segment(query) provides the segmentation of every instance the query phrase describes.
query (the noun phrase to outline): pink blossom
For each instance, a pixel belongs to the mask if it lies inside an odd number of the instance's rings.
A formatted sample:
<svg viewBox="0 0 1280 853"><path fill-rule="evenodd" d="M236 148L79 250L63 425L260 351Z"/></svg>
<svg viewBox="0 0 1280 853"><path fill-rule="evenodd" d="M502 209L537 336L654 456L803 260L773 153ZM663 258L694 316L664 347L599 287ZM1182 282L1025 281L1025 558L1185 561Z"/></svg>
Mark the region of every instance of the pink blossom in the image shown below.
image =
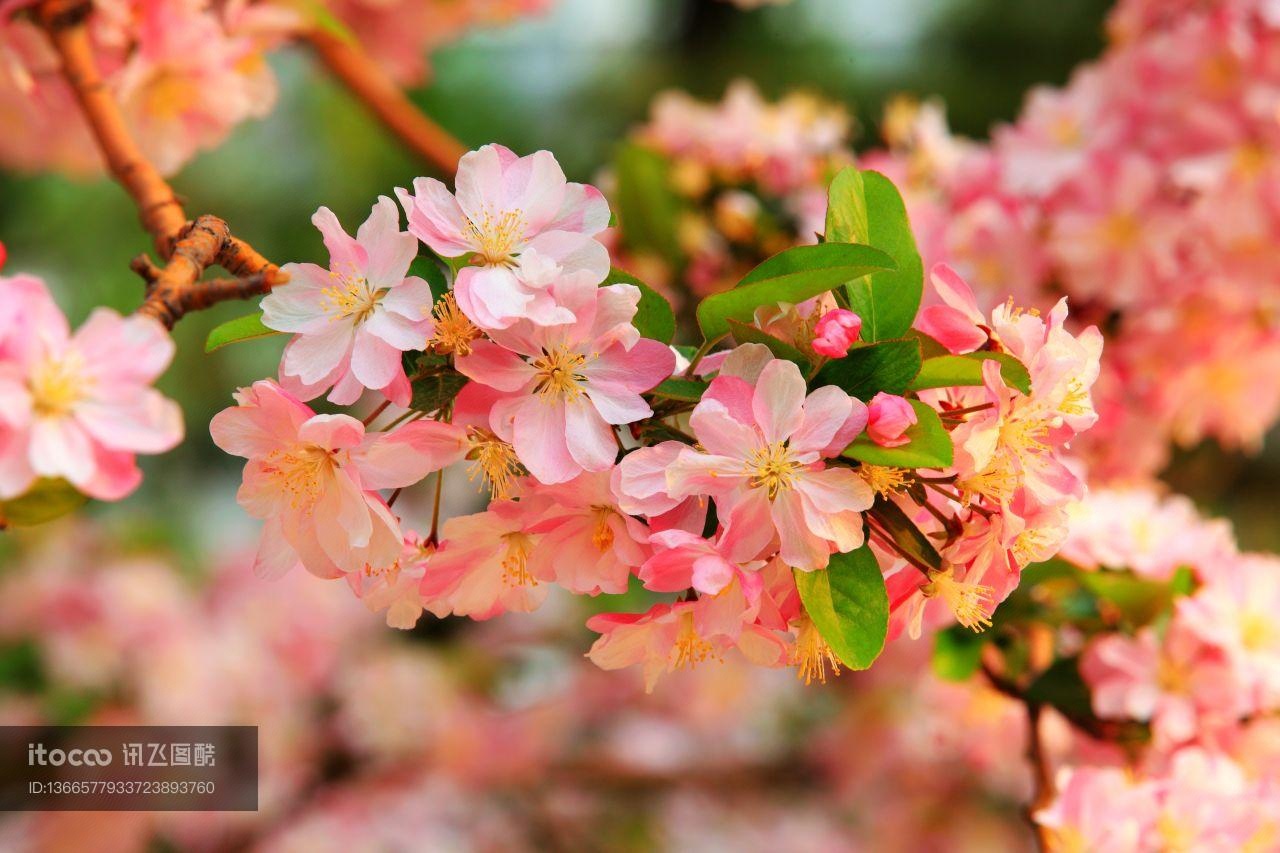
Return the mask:
<svg viewBox="0 0 1280 853"><path fill-rule="evenodd" d="M209 425L214 442L225 451L248 459L237 499L249 514L265 521L254 570L263 577L278 578L298 562L317 576L329 578L352 572L381 571L397 562L405 543L398 523L375 490L407 487L439 468L456 453L456 438L432 421L411 422L390 433L366 433L363 423L347 415L319 415L273 382L264 379L234 395L238 405L221 411Z"/></svg>
<svg viewBox="0 0 1280 853"><path fill-rule="evenodd" d="M593 237L607 226L610 216L607 203L595 187L568 182L553 155L543 150L522 158L500 145L487 145L464 156L459 163L455 196L437 179L417 178L413 195L402 189L396 191L408 217L410 231L442 257L455 258L470 254L472 264L459 271L454 290L460 308L480 329L507 329L522 318L539 325L573 323L575 318L564 302L579 303L583 291L602 283L609 270L608 251Z"/></svg>
<svg viewBox="0 0 1280 853"><path fill-rule="evenodd" d="M739 563L731 559L730 543L723 536L716 539L708 539L684 530L671 529L651 534L649 540L655 552L639 569L638 576L648 589L660 592L681 592L691 588L701 594L716 595L736 580L740 583L749 600L758 599L763 584L758 570L766 564L765 559Z"/></svg>
<svg viewBox="0 0 1280 853"><path fill-rule="evenodd" d="M739 376L722 374L715 379L690 417L690 424L704 452L684 448L666 472L669 496L709 495L715 498L738 558L753 559L778 536L784 562L805 570L825 568L832 550L849 551L863 544L862 512L871 506L874 496L869 486L851 468L827 467L821 459L838 455L851 438L844 426L851 421L859 432L863 423L862 404L835 386L825 386L805 396L805 381L794 363L773 359L760 370L754 387Z"/></svg>
<svg viewBox="0 0 1280 853"><path fill-rule="evenodd" d="M985 317L979 310L972 289L949 267L940 263L932 268L930 277L934 290L944 304L925 306L918 315L914 327L936 340L954 353L971 352L983 346L988 340Z"/></svg>
<svg viewBox="0 0 1280 853"><path fill-rule="evenodd" d="M1034 813L1033 820L1050 831L1056 849L1134 851L1146 849L1158 817L1157 789L1151 782L1134 782L1123 769L1081 767L1059 770L1056 783L1057 796L1051 805Z"/></svg>
<svg viewBox="0 0 1280 853"><path fill-rule="evenodd" d="M98 308L74 335L39 279L29 276L0 278L0 497L9 498L24 494L40 477L65 479L86 495L104 500L118 500L136 488L141 479L134 454L166 452L177 444L183 436L181 413L177 405L149 386L169 367L175 345L159 322L140 316L123 318L110 309Z"/></svg>
<svg viewBox="0 0 1280 853"><path fill-rule="evenodd" d="M524 466L544 484L562 483L585 471L605 471L613 465L619 446L613 427L649 417L651 409L640 395L670 375L675 361L672 350L656 341L641 338L632 323L640 292L632 285L613 285L590 291L576 309L577 321L569 325L543 328L524 321L507 329L490 331L491 341L476 341L471 353L456 360L458 370L477 382L503 392L507 397L495 404L490 420L493 431L512 445Z"/></svg>
<svg viewBox="0 0 1280 853"><path fill-rule="evenodd" d="M399 213L389 198L381 197L353 240L328 208L321 207L311 219L323 235L330 255L330 269L311 264L287 264L282 269L290 275L290 282L273 290L262 302L264 325L294 334L281 362L281 381L300 399L311 399L331 387L330 400L344 405L355 402L365 388L378 390L398 405L408 405L411 387L402 365L401 352L423 348L432 329L430 287L422 278L405 276L418 248L414 236L399 230Z"/></svg>
<svg viewBox="0 0 1280 853"><path fill-rule="evenodd" d="M815 328L815 336L812 342L814 352L830 358L842 358L857 340L862 326L861 318L853 312L846 309L835 309L822 315Z"/></svg>
<svg viewBox="0 0 1280 853"><path fill-rule="evenodd" d="M905 435L906 430L917 422L918 418L914 409L907 400L900 396L880 392L875 395L868 405L868 416L867 433L869 438L877 444L886 447L897 447L910 441Z"/></svg>

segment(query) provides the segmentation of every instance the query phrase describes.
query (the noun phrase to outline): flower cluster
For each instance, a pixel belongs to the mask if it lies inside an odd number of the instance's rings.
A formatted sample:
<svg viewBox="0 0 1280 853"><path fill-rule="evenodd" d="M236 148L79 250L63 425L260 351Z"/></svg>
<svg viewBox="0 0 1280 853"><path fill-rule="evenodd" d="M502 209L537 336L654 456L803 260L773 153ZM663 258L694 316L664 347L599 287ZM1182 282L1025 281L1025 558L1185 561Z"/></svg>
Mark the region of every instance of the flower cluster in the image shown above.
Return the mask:
<svg viewBox="0 0 1280 853"><path fill-rule="evenodd" d="M158 321L140 316L124 318L108 308L98 308L74 334L41 280L28 274L0 278L0 503L0 521L39 520L40 506L66 490L59 485L67 482L81 494L103 500L117 500L135 490L141 479L135 455L162 453L174 447L184 435L179 407L150 386L173 360L174 344Z"/></svg>
<svg viewBox="0 0 1280 853"><path fill-rule="evenodd" d="M1125 477L1156 472L1167 462L1169 447L1214 438L1226 446L1255 449L1280 412L1280 336L1276 308L1278 269L1270 248L1279 232L1276 109L1280 72L1272 58L1280 46L1280 21L1267 2L1156 3L1126 0L1110 16L1111 45L1099 60L1078 69L1064 88L1036 88L1015 123L997 129L989 146L952 138L938 105L896 105L885 119L888 150L867 155L863 163L892 175L903 187L927 258L949 263L971 280L986 301L1012 294L1041 307L1066 292L1078 317L1102 325L1113 342L1097 392L1102 424L1081 447L1100 477Z"/></svg>
<svg viewBox="0 0 1280 853"><path fill-rule="evenodd" d="M1274 843L1274 816L1280 805L1280 781L1256 751L1274 738L1274 723L1280 708L1280 634L1271 615L1280 598L1280 559L1237 551L1229 528L1203 519L1181 498L1160 498L1147 489L1094 493L1078 510L1064 551L1085 571L1084 584L1104 592L1101 626L1080 625L1090 633L1078 658L1078 669L1090 696L1097 731L1138 725L1132 738L1142 746L1126 756L1118 746L1080 746L1063 756L1056 801L1036 816L1063 848L1150 849L1265 849ZM1138 602L1145 597L1154 601L1156 616Z"/></svg>
<svg viewBox="0 0 1280 853"><path fill-rule="evenodd" d="M761 666L797 664L806 678L824 677L827 663L869 666L889 633L952 619L979 630L1028 562L1049 557L1061 541L1064 505L1084 489L1059 458L1068 441L1094 421L1089 395L1101 344L1095 329L1075 338L1064 330L1065 303L1044 318L1007 307L981 315L966 285L944 266L932 275L947 304L923 311L910 329L922 282L907 275L875 297L841 287L846 279L893 273L895 259L871 246L842 241L838 216L827 224L828 243L790 250L757 266L736 291L708 298L698 307L705 338L697 351L668 346L675 316L658 294L612 267L600 236L611 220L608 205L596 188L569 182L547 151L524 157L492 144L462 158L454 192L428 177L397 191L409 227L404 233L394 202L382 197L353 238L325 208L314 216L330 254L330 265L289 264L290 281L262 300L262 323L290 335L278 377L242 390L210 427L220 448L248 459L239 502L265 525L256 568L273 577L299 563L318 577L346 579L357 595L399 627L412 627L423 610L479 618L538 608L553 585L578 595L622 594L638 585L653 603L646 612L597 614L587 624L602 634L589 656L605 669L642 664L649 687L665 671L738 652ZM439 520L439 496L445 468L465 465L492 499L484 511ZM400 492L434 473L437 497L428 534L411 534L391 508ZM326 393L333 404L350 405L368 390L386 400L367 417L317 413L305 402ZM848 180L832 185L833 210L853 205ZM879 319L873 333L851 308L862 298ZM833 586L876 615L856 621ZM911 244L904 220L896 245Z"/></svg>
<svg viewBox="0 0 1280 853"><path fill-rule="evenodd" d="M650 120L633 134L634 146L620 157L611 176L625 223L617 236L623 265L656 282L675 302L689 294L700 296L730 287L746 271L765 258L789 246L814 242L823 229L827 184L837 170L853 161L847 145L853 123L843 107L804 93L792 93L776 103L765 102L750 81L733 82L720 103L706 105L677 90L660 94L653 103ZM671 233L658 236L626 228L626 211L634 186L645 185L646 192L672 197L665 224ZM645 157L659 156L660 169L650 169Z"/></svg>
<svg viewBox="0 0 1280 853"><path fill-rule="evenodd" d="M347 29L369 40L369 49L398 81L420 84L426 73L426 53L474 25L499 22L544 10L550 0L443 0L390 3L383 0L317 0L305 4L284 0L92 0L88 29L94 59L144 154L164 175L176 172L197 153L218 146L239 123L269 114L277 95L277 80L266 59L269 53L317 28ZM91 173L103 166L48 40L33 19L35 0L0 1L0 112L7 116L5 133L0 136L0 162L19 169Z"/></svg>

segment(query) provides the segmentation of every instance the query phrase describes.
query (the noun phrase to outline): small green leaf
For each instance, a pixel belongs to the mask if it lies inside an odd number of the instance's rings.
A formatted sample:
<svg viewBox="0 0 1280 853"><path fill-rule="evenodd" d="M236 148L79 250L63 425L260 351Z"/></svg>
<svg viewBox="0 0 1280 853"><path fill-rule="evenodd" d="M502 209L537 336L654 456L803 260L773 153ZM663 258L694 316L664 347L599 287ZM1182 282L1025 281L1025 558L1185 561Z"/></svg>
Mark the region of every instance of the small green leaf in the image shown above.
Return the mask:
<svg viewBox="0 0 1280 853"><path fill-rule="evenodd" d="M408 407L417 411L429 413L434 412L451 402L468 382L466 377L454 370L447 370L415 379L412 383L412 396Z"/></svg>
<svg viewBox="0 0 1280 853"><path fill-rule="evenodd" d="M1000 362L1002 379L1010 387L1028 396L1031 392L1030 376L1026 367L1015 357L1005 353L978 352L959 355L944 355L926 359L923 363L919 373L910 387L913 391L934 388L968 386L979 386L983 384L982 363L988 359Z"/></svg>
<svg viewBox="0 0 1280 853"><path fill-rule="evenodd" d="M683 253L678 240L677 231L682 202L671 187L668 176L669 164L665 157L655 151L636 144L626 144L620 148L615 160L617 217L621 227L623 239L627 246L656 253L673 265L679 266L683 261Z"/></svg>
<svg viewBox="0 0 1280 853"><path fill-rule="evenodd" d="M893 269L893 259L881 251L866 245L829 243L793 247L769 258L749 272L734 289L708 296L697 306L697 320L706 340L716 340L729 332L728 319L749 323L758 307L782 302L796 304L876 271Z"/></svg>
<svg viewBox="0 0 1280 853"><path fill-rule="evenodd" d="M986 634L976 633L960 626L953 626L936 632L932 660L932 669L937 676L945 680L960 682L968 680L980 666L982 649L986 641Z"/></svg>
<svg viewBox="0 0 1280 853"><path fill-rule="evenodd" d="M859 670L868 668L882 651L886 637L889 611L886 587L877 561L867 545L852 552L832 555L827 569L808 572L796 570L794 576L804 608L823 638L843 664L850 669Z"/></svg>
<svg viewBox="0 0 1280 853"><path fill-rule="evenodd" d="M432 254L428 255L419 254L412 262L409 269L409 275L424 279L428 284L432 294L433 302L439 300L449 289L449 283L442 261Z"/></svg>
<svg viewBox="0 0 1280 853"><path fill-rule="evenodd" d="M1172 607L1175 593L1172 583L1146 579L1127 571L1098 570L1094 571L1078 571L1077 577L1080 584L1092 594L1114 606L1131 626L1140 627L1151 623L1161 614Z"/></svg>
<svg viewBox="0 0 1280 853"><path fill-rule="evenodd" d="M40 478L24 495L8 501L0 502L0 526L33 526L50 521L74 511L87 502L88 498L63 479Z"/></svg>
<svg viewBox="0 0 1280 853"><path fill-rule="evenodd" d="M737 343L757 343L766 346L776 358L790 361L798 365L803 373L807 373L810 367L810 363L807 357L797 348L765 332L754 326L731 319L728 323L730 332Z"/></svg>
<svg viewBox="0 0 1280 853"><path fill-rule="evenodd" d="M838 174L829 188L826 240L835 243L862 243L881 249L895 260L895 266L849 283L847 289L850 308L863 319L862 334L864 339L871 341L902 337L909 331L919 309L923 286L923 266L902 198L892 181L878 172L862 171L850 166Z"/></svg>
<svg viewBox="0 0 1280 853"><path fill-rule="evenodd" d="M901 395L908 389L922 367L920 341L913 339L900 339L852 348L843 358L829 362L819 370L811 385L816 388L826 385L835 385L860 400L869 401L879 392Z"/></svg>
<svg viewBox="0 0 1280 853"><path fill-rule="evenodd" d="M655 387L650 393L660 397L687 402L698 402L709 386L703 382L694 380L675 378L668 378Z"/></svg>
<svg viewBox="0 0 1280 853"><path fill-rule="evenodd" d="M283 333L265 326L260 311L222 323L211 330L206 339L205 352L210 353L224 346L237 342L278 335Z"/></svg>
<svg viewBox="0 0 1280 853"><path fill-rule="evenodd" d="M630 284L640 289L640 299L633 322L643 337L669 344L674 336L676 328L676 321L673 309L667 299L639 279L624 271L616 268L611 268L608 276L602 285L619 284Z"/></svg>
<svg viewBox="0 0 1280 853"><path fill-rule="evenodd" d="M925 403L917 400L910 400L919 421L906 431L907 443L897 447L881 447L870 440L864 432L842 453L846 457L877 465L910 468L946 468L953 464L954 449L950 435L943 426L937 413Z"/></svg>
<svg viewBox="0 0 1280 853"><path fill-rule="evenodd" d="M1026 691L1025 698L1030 703L1052 706L1071 720L1087 720L1094 719L1090 692L1079 672L1077 657L1059 658L1035 680Z"/></svg>
<svg viewBox="0 0 1280 853"><path fill-rule="evenodd" d="M889 535L895 545L922 565L935 569L942 568L942 558L930 540L897 504L882 496L877 498L871 512L879 524Z"/></svg>

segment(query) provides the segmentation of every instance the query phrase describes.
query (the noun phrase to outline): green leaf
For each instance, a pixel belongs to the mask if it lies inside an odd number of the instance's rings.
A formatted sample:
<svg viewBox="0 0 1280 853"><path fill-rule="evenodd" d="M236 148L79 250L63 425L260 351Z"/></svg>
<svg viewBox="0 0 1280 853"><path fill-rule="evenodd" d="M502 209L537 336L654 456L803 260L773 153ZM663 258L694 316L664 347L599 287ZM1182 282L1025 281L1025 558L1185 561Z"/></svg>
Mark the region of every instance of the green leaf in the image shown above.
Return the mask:
<svg viewBox="0 0 1280 853"><path fill-rule="evenodd" d="M468 379L457 371L447 370L415 379L412 383L412 396L408 407L414 410L429 413L434 412L451 402L467 383Z"/></svg>
<svg viewBox="0 0 1280 853"><path fill-rule="evenodd" d="M278 335L283 333L265 326L260 311L219 324L209 332L205 345L205 352L210 353L224 346L237 342Z"/></svg>
<svg viewBox="0 0 1280 853"><path fill-rule="evenodd" d="M698 402L709 386L702 381L676 378L668 378L655 387L650 393L664 398L689 402Z"/></svg>
<svg viewBox="0 0 1280 853"><path fill-rule="evenodd" d="M923 267L901 195L890 180L879 172L863 171L850 167L837 174L830 187L825 240L834 243L862 243L881 249L895 260L895 267L849 283L847 287L850 308L863 319L862 334L865 340L873 341L901 337L909 331L919 309L923 286Z"/></svg>
<svg viewBox="0 0 1280 853"><path fill-rule="evenodd" d="M0 526L31 526L41 524L70 513L86 503L88 498L63 479L40 478L24 495L8 501L0 502Z"/></svg>
<svg viewBox="0 0 1280 853"><path fill-rule="evenodd" d="M625 271L612 267L602 286L619 283L633 285L639 289L641 296L633 322L643 337L669 344L674 336L676 328L676 321L673 309L667 299L645 283Z"/></svg>
<svg viewBox="0 0 1280 853"><path fill-rule="evenodd" d="M935 674L945 680L961 682L969 679L980 666L982 649L986 641L985 635L973 632L960 626L953 626L936 632L932 660L932 668Z"/></svg>
<svg viewBox="0 0 1280 853"><path fill-rule="evenodd" d="M1031 392L1030 376L1026 367L1014 356L1004 353L981 352L958 355L944 355L926 359L923 363L919 373L910 386L913 391L933 388L983 385L982 366L984 361L993 360L1000 362L1002 379L1010 387L1028 396Z"/></svg>
<svg viewBox="0 0 1280 853"><path fill-rule="evenodd" d="M808 572L796 570L794 574L798 591L806 612L823 638L843 664L850 669L859 670L868 668L882 651L886 637L889 611L887 593L879 565L869 547L864 546L852 552L832 555L827 569Z"/></svg>
<svg viewBox="0 0 1280 853"><path fill-rule="evenodd" d="M917 527L900 507L891 500L882 496L877 498L871 512L877 521L888 534L897 547L923 565L935 569L942 568L942 558L927 536Z"/></svg>
<svg viewBox="0 0 1280 853"><path fill-rule="evenodd" d="M827 385L835 385L860 400L869 401L879 392L901 395L911 386L922 365L920 343L914 339L900 339L852 348L843 358L829 362L821 368L811 384L815 388Z"/></svg>
<svg viewBox="0 0 1280 853"><path fill-rule="evenodd" d="M1172 583L1144 579L1128 571L1099 570L1095 571L1078 571L1076 575L1079 583L1092 594L1114 606L1127 623L1135 628L1150 624L1161 614L1172 607L1175 593Z"/></svg>
<svg viewBox="0 0 1280 853"><path fill-rule="evenodd" d="M893 269L893 259L881 251L866 245L829 243L793 247L769 258L749 272L734 289L708 296L697 306L697 320L706 340L717 340L729 331L728 320L733 319L749 324L757 307L781 302L796 304L876 271Z"/></svg>
<svg viewBox="0 0 1280 853"><path fill-rule="evenodd" d="M636 144L626 144L620 148L615 160L617 214L625 243L630 247L655 252L676 267L683 262L683 253L678 240L677 231L682 202L671 187L668 176L669 163L660 153Z"/></svg>
<svg viewBox="0 0 1280 853"><path fill-rule="evenodd" d="M919 421L906 431L907 443L897 447L881 447L870 440L864 432L842 453L846 457L877 465L910 468L946 468L952 464L954 450L950 435L943 426L937 413L929 406L918 400L910 400Z"/></svg>
<svg viewBox="0 0 1280 853"><path fill-rule="evenodd" d="M1025 698L1030 703L1053 706L1071 720L1087 720L1094 719L1090 692L1079 672L1077 657L1058 659L1034 681L1026 691Z"/></svg>
<svg viewBox="0 0 1280 853"><path fill-rule="evenodd" d="M412 261L409 270L409 275L419 277L425 280L430 288L434 302L439 300L449 289L449 283L442 260L438 259L434 254L426 255L421 254Z"/></svg>
<svg viewBox="0 0 1280 853"><path fill-rule="evenodd" d="M306 12L317 29L327 33L348 44L356 44L356 38L349 28L328 8L322 0L302 0Z"/></svg>
<svg viewBox="0 0 1280 853"><path fill-rule="evenodd" d="M807 357L797 348L765 332L754 326L731 319L728 323L730 332L737 343L757 343L766 346L776 358L790 361L798 365L803 373L807 373L810 367L810 363Z"/></svg>

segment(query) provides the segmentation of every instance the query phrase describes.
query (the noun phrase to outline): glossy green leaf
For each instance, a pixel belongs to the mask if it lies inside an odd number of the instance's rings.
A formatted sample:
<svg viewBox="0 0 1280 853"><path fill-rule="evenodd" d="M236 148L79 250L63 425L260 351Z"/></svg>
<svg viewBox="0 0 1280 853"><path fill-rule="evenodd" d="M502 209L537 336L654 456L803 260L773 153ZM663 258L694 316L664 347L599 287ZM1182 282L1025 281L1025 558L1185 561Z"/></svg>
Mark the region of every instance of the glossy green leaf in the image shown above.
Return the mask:
<svg viewBox="0 0 1280 853"><path fill-rule="evenodd" d="M0 525L17 527L38 525L70 513L85 504L88 498L63 479L40 478L24 495L8 501L0 502Z"/></svg>
<svg viewBox="0 0 1280 853"><path fill-rule="evenodd" d="M921 369L922 361L919 341L912 339L900 339L852 348L843 358L829 362L821 368L811 384L815 388L827 385L835 385L860 400L869 401L879 392L901 395L908 389Z"/></svg>
<svg viewBox="0 0 1280 853"><path fill-rule="evenodd" d="M905 432L909 442L897 447L881 447L870 440L864 432L844 451L843 456L877 465L911 468L947 468L953 463L954 449L950 435L944 427L937 413L925 403L911 399L911 404L916 411L918 422Z"/></svg>
<svg viewBox="0 0 1280 853"><path fill-rule="evenodd" d="M429 413L434 412L451 402L468 382L466 377L454 370L445 370L415 379L412 383L412 395L409 408L417 411Z"/></svg>
<svg viewBox="0 0 1280 853"><path fill-rule="evenodd" d="M796 570L794 576L803 606L820 634L840 661L850 669L858 670L868 668L882 651L886 637L889 611L886 587L877 560L866 545L852 552L832 555L827 569L808 572Z"/></svg>
<svg viewBox="0 0 1280 853"><path fill-rule="evenodd" d="M935 674L945 680L961 682L969 679L980 668L982 649L986 642L986 634L977 633L958 625L936 632L932 657L932 668Z"/></svg>
<svg viewBox="0 0 1280 853"><path fill-rule="evenodd" d="M219 324L209 332L205 345L205 352L209 353L232 343L283 334L283 333L265 326L260 311Z"/></svg>
<svg viewBox="0 0 1280 853"><path fill-rule="evenodd" d="M733 319L745 323L750 323L757 308L781 302L796 304L876 271L893 269L893 259L880 250L865 245L828 243L793 247L771 257L750 271L733 289L708 296L697 307L697 320L706 340L717 340L729 331L728 320Z"/></svg>
<svg viewBox="0 0 1280 853"><path fill-rule="evenodd" d="M708 387L707 383L695 380L676 378L669 378L658 385L650 393L664 398L688 402L698 402Z"/></svg>
<svg viewBox="0 0 1280 853"><path fill-rule="evenodd" d="M449 291L449 279L445 271L447 265L433 254L421 254L411 262L408 275L420 277L428 283L432 294L433 301L437 301Z"/></svg>
<svg viewBox="0 0 1280 853"><path fill-rule="evenodd" d="M641 296L633 322L643 337L669 344L674 336L676 328L676 321L673 309L667 299L645 283L625 271L612 267L603 285L628 284L637 287L640 291Z"/></svg>
<svg viewBox="0 0 1280 853"><path fill-rule="evenodd" d="M894 268L848 282L847 291L850 308L863 319L862 334L864 339L872 341L901 337L908 332L919 310L923 286L923 266L902 198L892 181L878 172L862 171L850 166L838 174L830 187L825 239L831 243L862 243L881 249L895 261Z"/></svg>
<svg viewBox="0 0 1280 853"><path fill-rule="evenodd" d="M1002 379L1010 387L1027 395L1031 394L1031 380L1027 368L1014 356L1004 353L981 352L958 355L944 355L925 359L917 376L910 386L913 391L934 388L968 386L979 386L983 384L982 367L984 361L993 360L1000 362Z"/></svg>
<svg viewBox="0 0 1280 853"><path fill-rule="evenodd" d="M942 558L930 540L896 503L882 496L877 498L871 512L880 526L900 550L914 559L921 565L936 569L942 568Z"/></svg>

